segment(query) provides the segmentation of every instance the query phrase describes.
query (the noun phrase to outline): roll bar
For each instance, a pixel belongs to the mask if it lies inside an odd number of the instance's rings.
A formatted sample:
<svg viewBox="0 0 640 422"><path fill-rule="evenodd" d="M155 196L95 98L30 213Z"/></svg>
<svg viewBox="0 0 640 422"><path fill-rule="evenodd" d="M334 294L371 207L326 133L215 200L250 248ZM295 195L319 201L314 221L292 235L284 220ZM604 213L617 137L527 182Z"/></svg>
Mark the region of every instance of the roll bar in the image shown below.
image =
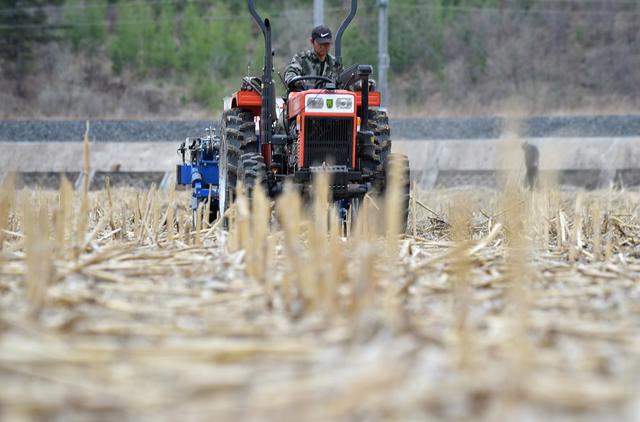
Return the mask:
<svg viewBox="0 0 640 422"><path fill-rule="evenodd" d="M262 102L260 126L261 144L270 144L273 138L272 128L275 117L275 89L273 81L273 57L271 31L271 25L269 19L263 19L258 13L255 6L255 0L248 0L248 7L253 19L261 30L263 34L265 42L265 50L264 65L262 81ZM336 34L335 43L335 52L338 63L341 63L341 43L343 34L353 19L357 11L357 0L351 0L351 9L348 15L341 24Z"/></svg>
<svg viewBox="0 0 640 422"><path fill-rule="evenodd" d="M342 59L341 54L341 43L343 34L346 29L353 19L357 11L357 0L351 0L351 9L348 15L341 24L336 34L335 43L335 53L338 63L341 63Z"/></svg>
<svg viewBox="0 0 640 422"><path fill-rule="evenodd" d="M260 28L262 30L263 34L265 34L267 30L266 26L262 19L259 15L255 7L255 0L248 0L248 7L251 14L253 18L256 23Z"/></svg>

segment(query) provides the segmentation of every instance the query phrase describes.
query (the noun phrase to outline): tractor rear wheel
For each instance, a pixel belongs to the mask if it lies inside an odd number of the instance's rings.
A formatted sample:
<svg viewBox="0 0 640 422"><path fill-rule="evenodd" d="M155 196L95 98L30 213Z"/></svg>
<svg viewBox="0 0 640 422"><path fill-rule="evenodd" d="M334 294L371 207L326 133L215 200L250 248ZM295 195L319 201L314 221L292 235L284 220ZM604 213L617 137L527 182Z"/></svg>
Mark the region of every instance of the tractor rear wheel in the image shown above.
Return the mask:
<svg viewBox="0 0 640 422"><path fill-rule="evenodd" d="M220 211L225 212L234 200L241 155L249 152L253 152L257 153L258 146L253 113L247 110L234 108L226 111L222 114L221 131L221 149L220 153L223 164L220 169L220 176L221 180L220 187Z"/></svg>

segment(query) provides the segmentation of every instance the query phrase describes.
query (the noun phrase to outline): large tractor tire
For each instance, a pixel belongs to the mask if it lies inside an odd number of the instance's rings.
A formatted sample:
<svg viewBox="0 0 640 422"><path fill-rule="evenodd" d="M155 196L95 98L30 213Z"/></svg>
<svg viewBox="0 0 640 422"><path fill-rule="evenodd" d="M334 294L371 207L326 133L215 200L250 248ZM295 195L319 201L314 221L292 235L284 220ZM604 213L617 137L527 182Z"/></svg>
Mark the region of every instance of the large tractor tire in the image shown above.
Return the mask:
<svg viewBox="0 0 640 422"><path fill-rule="evenodd" d="M391 153L386 157L384 173L385 184L384 191L386 192L389 188L391 181L391 176L394 165L396 165L399 171L401 192L400 201L397 205L399 207L401 215L401 229L404 233L406 229L410 203L410 175L409 160L407 156L403 154Z"/></svg>
<svg viewBox="0 0 640 422"><path fill-rule="evenodd" d="M374 134L375 138L376 153L379 158L381 165L385 163L391 151L391 141L389 119L386 111L377 109L369 109L368 113L369 125Z"/></svg>
<svg viewBox="0 0 640 422"><path fill-rule="evenodd" d="M374 133L374 143L363 148L360 155L362 169L374 175L373 184L371 193L377 196L383 196L385 187L385 170L391 148L391 141L388 115L385 110L371 109L368 112L370 130Z"/></svg>
<svg viewBox="0 0 640 422"><path fill-rule="evenodd" d="M243 154L251 152L257 153L257 137L255 133L255 126L253 112L235 108L225 111L222 116L221 129L221 148L220 152L222 167L221 165L220 208L221 212L225 212L234 200L240 163L240 158Z"/></svg>
<svg viewBox="0 0 640 422"><path fill-rule="evenodd" d="M263 156L257 153L249 153L241 155L240 166L238 172L238 180L243 183L249 197L251 199L253 190L257 185L261 185L265 193L267 193L267 178L266 166Z"/></svg>
<svg viewBox="0 0 640 422"><path fill-rule="evenodd" d="M375 175L381 171L382 167L379 155L376 153L377 149L374 143L366 145L362 145L359 156L360 162L360 166L364 173L364 174Z"/></svg>
<svg viewBox="0 0 640 422"><path fill-rule="evenodd" d="M362 170L370 174L379 175L382 173L386 159L390 152L391 147L390 130L388 117L385 110L369 109L368 114L369 124L370 128L374 135L373 143L368 145L363 145L359 156ZM374 186L375 190L379 192L382 185L382 179L378 178Z"/></svg>

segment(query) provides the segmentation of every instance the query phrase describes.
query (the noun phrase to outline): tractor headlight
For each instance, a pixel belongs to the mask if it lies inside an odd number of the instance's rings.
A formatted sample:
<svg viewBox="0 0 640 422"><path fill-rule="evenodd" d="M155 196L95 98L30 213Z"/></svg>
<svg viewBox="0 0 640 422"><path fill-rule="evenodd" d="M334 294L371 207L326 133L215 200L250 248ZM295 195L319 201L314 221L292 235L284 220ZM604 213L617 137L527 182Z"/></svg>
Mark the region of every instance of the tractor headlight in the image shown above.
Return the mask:
<svg viewBox="0 0 640 422"><path fill-rule="evenodd" d="M349 110L352 109L353 105L353 98L349 97L341 97L343 98L338 98L336 101L336 108L339 109L345 109Z"/></svg>
<svg viewBox="0 0 640 422"><path fill-rule="evenodd" d="M309 96L311 97L307 97L306 102L306 108L309 109L323 109L324 105L324 100L323 98L315 97Z"/></svg>

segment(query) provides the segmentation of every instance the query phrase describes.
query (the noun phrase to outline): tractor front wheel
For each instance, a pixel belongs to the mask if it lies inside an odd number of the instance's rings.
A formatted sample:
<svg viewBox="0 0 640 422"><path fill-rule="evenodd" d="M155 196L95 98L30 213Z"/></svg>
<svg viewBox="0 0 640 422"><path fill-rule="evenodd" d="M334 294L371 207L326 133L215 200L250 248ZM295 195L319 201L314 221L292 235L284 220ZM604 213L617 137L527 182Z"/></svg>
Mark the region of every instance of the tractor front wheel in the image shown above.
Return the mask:
<svg viewBox="0 0 640 422"><path fill-rule="evenodd" d="M362 167L373 175L373 193L376 195L383 195L385 183L385 172L391 149L391 141L389 119L386 111L377 109L369 109L368 114L369 124L370 128L374 135L372 144L363 147L361 158Z"/></svg>
<svg viewBox="0 0 640 422"><path fill-rule="evenodd" d="M251 198L253 190L258 185L262 186L265 193L267 193L266 165L263 156L257 153L249 153L241 155L240 166L238 172L238 180L243 183L247 191L247 195Z"/></svg>
<svg viewBox="0 0 640 422"><path fill-rule="evenodd" d="M374 109L369 109L368 114L369 125L375 136L375 140L376 154L383 165L386 162L391 150L391 136L388 116L386 110Z"/></svg>

